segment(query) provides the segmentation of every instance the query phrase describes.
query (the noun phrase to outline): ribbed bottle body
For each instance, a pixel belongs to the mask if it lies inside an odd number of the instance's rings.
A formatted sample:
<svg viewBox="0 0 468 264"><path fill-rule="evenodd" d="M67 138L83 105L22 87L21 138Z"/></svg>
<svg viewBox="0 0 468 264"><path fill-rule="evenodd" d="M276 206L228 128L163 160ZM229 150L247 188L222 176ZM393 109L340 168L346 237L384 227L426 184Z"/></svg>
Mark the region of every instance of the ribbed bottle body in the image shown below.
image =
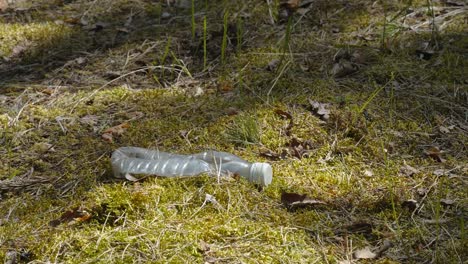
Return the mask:
<svg viewBox="0 0 468 264"><path fill-rule="evenodd" d="M205 173L210 173L212 170L212 166L208 163L202 160L196 158L190 155L181 155L133 147L123 147L125 148L120 148L114 152L111 160L114 173L117 177L124 177L124 175L128 173L135 174L147 174L170 177L181 176L193 176Z"/></svg>
<svg viewBox="0 0 468 264"><path fill-rule="evenodd" d="M115 177L126 177L127 174L145 174L169 177L194 176L206 173L211 175L226 174L232 173L238 174L252 182L264 185L271 184L271 169L270 165L261 163L251 163L238 157L238 156L225 152L207 151L191 155L187 155L173 154L156 150L151 150L135 147L123 147L118 149L112 154L111 161Z"/></svg>

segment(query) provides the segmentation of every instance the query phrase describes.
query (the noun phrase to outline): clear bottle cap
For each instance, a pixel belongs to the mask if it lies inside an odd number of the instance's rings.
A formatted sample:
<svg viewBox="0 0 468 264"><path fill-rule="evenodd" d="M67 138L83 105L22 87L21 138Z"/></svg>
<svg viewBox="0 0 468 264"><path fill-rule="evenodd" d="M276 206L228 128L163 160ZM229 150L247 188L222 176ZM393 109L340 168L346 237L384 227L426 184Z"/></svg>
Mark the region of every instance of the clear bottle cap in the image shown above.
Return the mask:
<svg viewBox="0 0 468 264"><path fill-rule="evenodd" d="M270 164L266 163L253 163L250 169L250 178L249 180L255 183L259 184L263 186L268 186L272 181L272 168Z"/></svg>

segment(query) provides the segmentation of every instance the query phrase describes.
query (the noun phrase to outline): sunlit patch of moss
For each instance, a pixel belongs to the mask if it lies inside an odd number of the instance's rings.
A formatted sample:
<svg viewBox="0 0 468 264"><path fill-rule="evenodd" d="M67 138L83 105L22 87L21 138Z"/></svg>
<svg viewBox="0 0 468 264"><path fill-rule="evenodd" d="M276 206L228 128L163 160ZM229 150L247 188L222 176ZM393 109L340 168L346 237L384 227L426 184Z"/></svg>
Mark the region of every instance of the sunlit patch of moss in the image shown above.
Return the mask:
<svg viewBox="0 0 468 264"><path fill-rule="evenodd" d="M0 44L0 51L3 56L7 57L11 55L15 46L19 53L19 46L23 47L23 52L26 52L30 56L35 56L39 49L44 46L55 45L69 38L73 33L73 28L48 22L44 23L14 24L4 23L0 24L0 34L3 40Z"/></svg>

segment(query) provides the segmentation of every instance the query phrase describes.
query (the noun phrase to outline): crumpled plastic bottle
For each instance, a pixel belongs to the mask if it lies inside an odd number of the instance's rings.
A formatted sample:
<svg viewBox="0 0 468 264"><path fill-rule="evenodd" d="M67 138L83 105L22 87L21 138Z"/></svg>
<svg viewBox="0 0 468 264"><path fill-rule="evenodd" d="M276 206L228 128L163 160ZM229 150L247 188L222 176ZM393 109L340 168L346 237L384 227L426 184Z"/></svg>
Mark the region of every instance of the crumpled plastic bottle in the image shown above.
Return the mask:
<svg viewBox="0 0 468 264"><path fill-rule="evenodd" d="M269 163L251 163L242 159L235 155L226 152L208 151L190 155L173 154L156 150L152 150L136 147L121 147L113 152L111 159L112 168L115 176L120 178L124 178L129 174L145 174L169 177L196 176L205 173L212 175L224 174L229 173L238 174L251 182L264 186L270 185L272 178L272 169Z"/></svg>

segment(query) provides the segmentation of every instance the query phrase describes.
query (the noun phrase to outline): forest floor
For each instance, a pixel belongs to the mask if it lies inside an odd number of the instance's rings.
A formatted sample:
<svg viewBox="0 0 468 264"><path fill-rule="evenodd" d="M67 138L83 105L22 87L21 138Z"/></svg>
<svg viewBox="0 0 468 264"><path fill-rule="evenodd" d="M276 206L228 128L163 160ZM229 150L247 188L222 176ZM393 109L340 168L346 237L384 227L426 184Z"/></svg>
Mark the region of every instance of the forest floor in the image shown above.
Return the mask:
<svg viewBox="0 0 468 264"><path fill-rule="evenodd" d="M7 263L322 263L467 263L468 159L468 10L464 1L366 1L362 0L260 1L182 1L114 0L43 0L18 2L0 12L0 258ZM182 178L143 177L136 182L114 178L110 166L110 154L120 146L135 146L177 153L195 153L210 149L233 153L252 162L270 162L274 171L272 184L263 189L239 177L202 177Z"/></svg>

